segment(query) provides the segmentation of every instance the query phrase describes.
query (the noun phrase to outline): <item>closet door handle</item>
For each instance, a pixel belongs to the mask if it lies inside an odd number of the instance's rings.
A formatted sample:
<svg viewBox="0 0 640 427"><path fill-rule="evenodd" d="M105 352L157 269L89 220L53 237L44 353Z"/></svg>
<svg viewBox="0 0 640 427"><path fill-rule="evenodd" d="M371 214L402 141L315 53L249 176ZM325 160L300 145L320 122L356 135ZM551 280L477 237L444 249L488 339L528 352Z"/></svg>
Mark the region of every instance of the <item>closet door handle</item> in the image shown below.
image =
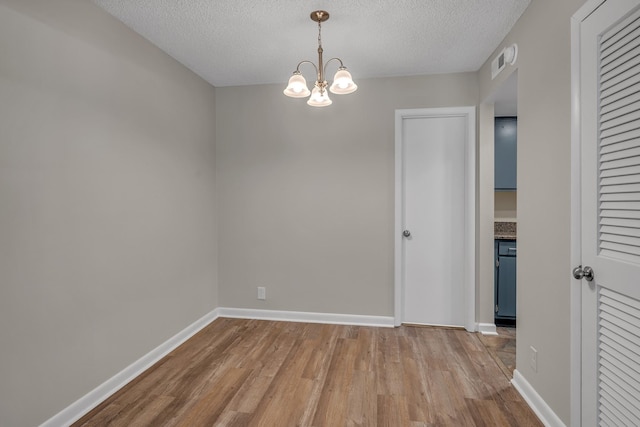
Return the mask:
<svg viewBox="0 0 640 427"><path fill-rule="evenodd" d="M583 278L589 282L593 281L595 275L594 271L591 267L587 266L584 267L584 269L581 265L573 269L572 273L574 278L578 280L584 279Z"/></svg>

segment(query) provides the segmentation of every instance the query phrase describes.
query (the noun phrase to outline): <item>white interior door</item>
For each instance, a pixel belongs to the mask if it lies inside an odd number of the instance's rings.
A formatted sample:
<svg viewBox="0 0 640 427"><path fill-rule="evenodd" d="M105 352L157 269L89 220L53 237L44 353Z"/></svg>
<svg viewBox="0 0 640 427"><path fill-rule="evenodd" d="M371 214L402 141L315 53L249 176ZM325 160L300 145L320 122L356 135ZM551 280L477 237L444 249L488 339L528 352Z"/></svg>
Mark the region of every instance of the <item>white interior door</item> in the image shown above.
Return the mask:
<svg viewBox="0 0 640 427"><path fill-rule="evenodd" d="M473 168L469 169L471 161L470 146L474 146L475 140L470 141L470 114L454 114L449 110L422 110L416 115L406 115L397 122L401 134L398 158L400 162L400 211L397 220L398 234L402 234L399 250L401 258L397 267L400 271L402 287L402 322L407 323L469 327L469 299L473 297L473 288L468 285L473 279L469 261L474 252L469 250L469 234L474 225L475 206L473 197L469 206L469 187L473 189L471 173L475 176Z"/></svg>
<svg viewBox="0 0 640 427"><path fill-rule="evenodd" d="M593 268L595 278L590 281L582 278L582 351L582 426L640 426L640 55L640 3L636 0L607 0L580 23L580 127L581 135L582 265Z"/></svg>

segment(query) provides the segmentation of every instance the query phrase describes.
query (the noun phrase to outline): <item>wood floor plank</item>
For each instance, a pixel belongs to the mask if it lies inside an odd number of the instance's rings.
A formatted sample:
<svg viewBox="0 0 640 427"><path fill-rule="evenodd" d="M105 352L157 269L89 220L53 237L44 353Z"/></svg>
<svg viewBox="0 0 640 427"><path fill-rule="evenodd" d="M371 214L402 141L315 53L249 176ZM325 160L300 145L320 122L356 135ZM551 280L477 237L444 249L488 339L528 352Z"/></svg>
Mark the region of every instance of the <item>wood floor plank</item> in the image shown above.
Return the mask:
<svg viewBox="0 0 640 427"><path fill-rule="evenodd" d="M177 425L182 427L213 425L220 416L241 385L249 375L250 371L246 369L228 368L224 372L206 391L206 392L198 397L196 403L192 405Z"/></svg>
<svg viewBox="0 0 640 427"><path fill-rule="evenodd" d="M538 426L542 425L514 388L476 335L455 329L424 327L379 328L219 318L78 421L73 426L182 426L267 427L310 426L325 427L348 426L438 427L453 426Z"/></svg>
<svg viewBox="0 0 640 427"><path fill-rule="evenodd" d="M423 382L423 370L420 364L420 360L415 357L406 357L403 362L404 367L403 372L404 375L403 382L405 386L403 393L407 396L407 406L409 413L409 419L413 422L419 422L426 423L433 419L429 409L431 406L428 398L429 394Z"/></svg>
<svg viewBox="0 0 640 427"><path fill-rule="evenodd" d="M352 381L347 400L347 424L353 426L370 426L374 425L377 418L377 396L375 386L375 375L373 371L367 371L357 370L353 372Z"/></svg>
<svg viewBox="0 0 640 427"><path fill-rule="evenodd" d="M320 332L313 341L317 349L321 348L324 351L315 351L306 366L302 377L308 379L313 379L313 386L302 417L299 425L304 426L310 426L312 423L317 411L318 403L321 397L329 370L332 356L335 350L337 343L338 336L334 327L329 325L320 325Z"/></svg>
<svg viewBox="0 0 640 427"><path fill-rule="evenodd" d="M250 414L254 412L266 394L274 378L260 375L259 370L255 370L241 386L237 393L229 403L227 409L227 411Z"/></svg>
<svg viewBox="0 0 640 427"><path fill-rule="evenodd" d="M305 367L314 350L313 346L309 344L306 339L296 340L296 343L282 364L281 368L277 373L252 415L249 423L259 425L280 425L288 420L298 420L303 416L305 404L313 388L313 381L302 377Z"/></svg>
<svg viewBox="0 0 640 427"><path fill-rule="evenodd" d="M246 413L231 411L225 411L221 416L213 425L215 427L244 427L249 425L249 420L250 414Z"/></svg>
<svg viewBox="0 0 640 427"><path fill-rule="evenodd" d="M408 408L405 396L393 395L378 395L377 409L377 426L384 427L390 427L405 426L410 424Z"/></svg>
<svg viewBox="0 0 640 427"><path fill-rule="evenodd" d="M346 338L339 338L331 362L321 394L312 426L344 425L347 415L347 397L352 385L353 375L353 367L355 363L356 347L355 340Z"/></svg>

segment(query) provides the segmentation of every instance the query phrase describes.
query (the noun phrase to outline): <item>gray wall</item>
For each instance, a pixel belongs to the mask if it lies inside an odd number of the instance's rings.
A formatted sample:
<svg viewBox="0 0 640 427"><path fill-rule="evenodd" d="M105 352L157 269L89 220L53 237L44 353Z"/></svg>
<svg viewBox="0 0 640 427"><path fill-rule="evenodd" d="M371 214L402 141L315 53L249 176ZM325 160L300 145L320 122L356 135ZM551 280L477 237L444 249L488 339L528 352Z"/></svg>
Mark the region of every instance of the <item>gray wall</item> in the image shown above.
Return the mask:
<svg viewBox="0 0 640 427"><path fill-rule="evenodd" d="M518 259L517 288L518 296L517 369L568 426L570 418L570 286L576 286L570 275L570 144L571 140L570 69L570 18L585 0L534 0L499 48L515 43L520 47L516 66L518 71ZM511 66L495 80L491 82L490 61L498 52L496 51L479 71L481 99L486 99L513 70ZM529 363L530 345L538 349L538 371L534 372Z"/></svg>
<svg viewBox="0 0 640 427"><path fill-rule="evenodd" d="M40 424L217 306L214 170L215 100L213 88L88 1L27 1L0 1L0 304L0 426L30 426Z"/></svg>
<svg viewBox="0 0 640 427"><path fill-rule="evenodd" d="M488 97L513 69L491 82L488 61L478 73L361 80L358 93L332 97L335 104L327 109L314 109L282 95L282 84L214 89L87 1L0 0L0 237L2 241L0 263L0 425L35 425L47 419L216 306L274 309L392 316L393 308L394 109L474 105ZM503 43L519 43L518 286L518 369L559 415L569 422L569 268L570 65L569 18L584 0L535 0ZM538 373L528 368L529 345L539 349ZM267 301L256 301L256 286L267 286ZM480 292L481 322L490 295ZM490 234L490 221L479 233Z"/></svg>
<svg viewBox="0 0 640 427"><path fill-rule="evenodd" d="M420 77L358 80L359 90L351 95L332 95L333 105L323 110L307 106L304 99L290 99L281 94L287 77L281 85L217 88L216 165L219 214L219 301L221 306L230 307L393 316L394 134L394 109L475 105L479 102L476 73ZM257 301L256 286L267 287L267 301Z"/></svg>

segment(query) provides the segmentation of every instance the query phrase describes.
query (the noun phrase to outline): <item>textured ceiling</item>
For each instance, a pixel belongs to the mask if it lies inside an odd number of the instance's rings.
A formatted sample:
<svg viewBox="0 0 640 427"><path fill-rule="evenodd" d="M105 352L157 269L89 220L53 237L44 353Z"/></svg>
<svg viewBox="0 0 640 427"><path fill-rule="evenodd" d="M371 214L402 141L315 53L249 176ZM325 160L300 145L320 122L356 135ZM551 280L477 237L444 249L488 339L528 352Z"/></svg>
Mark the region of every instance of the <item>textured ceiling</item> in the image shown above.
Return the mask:
<svg viewBox="0 0 640 427"><path fill-rule="evenodd" d="M299 61L307 59L317 63L317 24L309 19L310 11L324 9L330 13L330 19L322 25L322 38L325 58L340 57L356 79L362 78L476 71L499 44L529 4L530 0L306 0L92 0L97 4L215 86L228 86L286 82ZM313 67L301 69L308 80L314 77ZM336 66L330 65L326 73L332 77Z"/></svg>

